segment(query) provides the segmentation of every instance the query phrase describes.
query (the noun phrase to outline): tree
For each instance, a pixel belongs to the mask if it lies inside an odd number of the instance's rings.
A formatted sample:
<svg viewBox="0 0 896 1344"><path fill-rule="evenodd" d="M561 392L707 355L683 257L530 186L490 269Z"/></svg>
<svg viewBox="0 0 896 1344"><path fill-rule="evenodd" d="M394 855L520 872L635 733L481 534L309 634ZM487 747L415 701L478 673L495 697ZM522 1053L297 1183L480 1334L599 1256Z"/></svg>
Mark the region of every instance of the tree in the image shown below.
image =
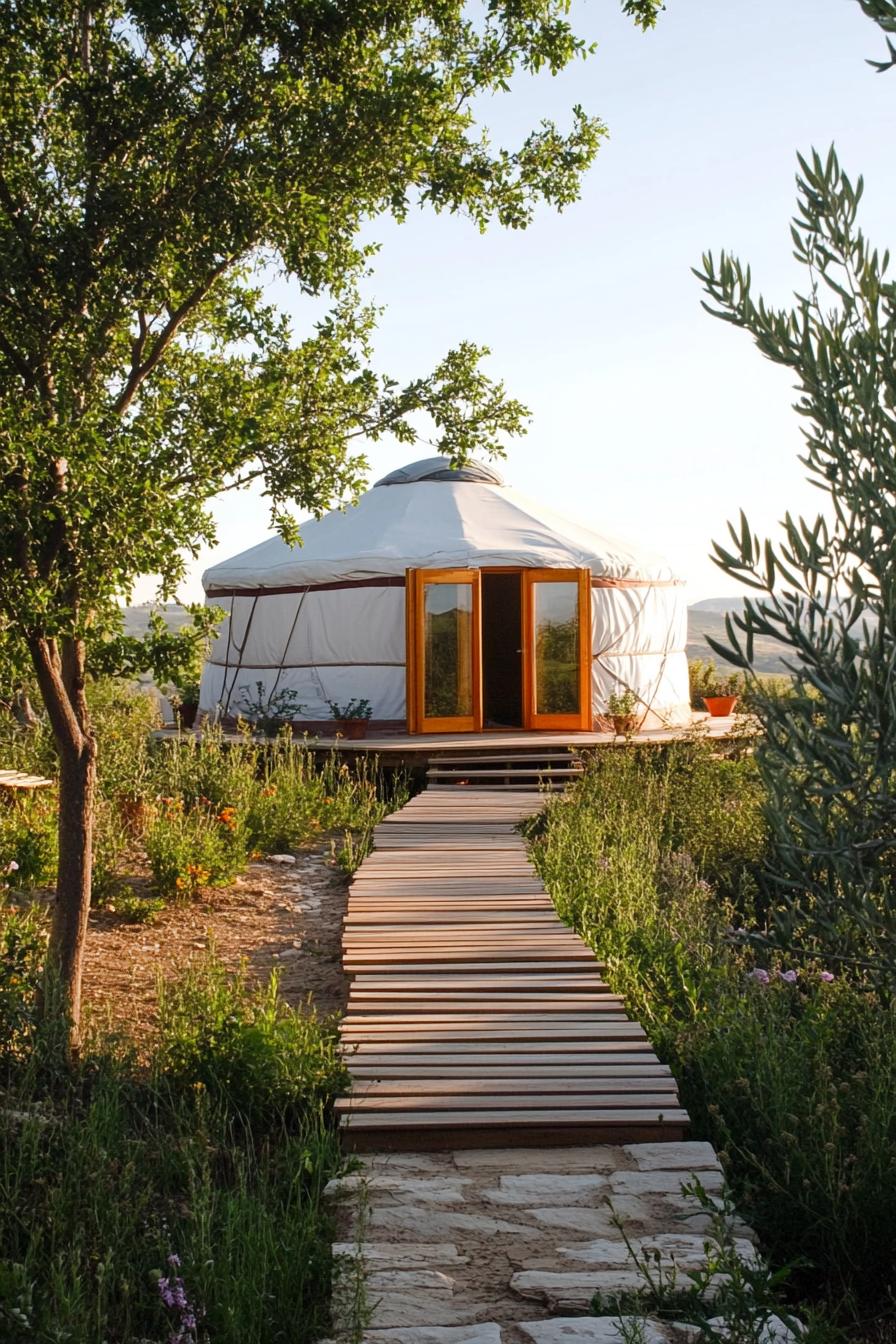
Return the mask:
<svg viewBox="0 0 896 1344"><path fill-rule="evenodd" d="M431 414L439 448L461 459L474 445L489 451L523 427L525 410L479 370L480 349L467 343L450 352L432 373L403 388L370 367L374 311L357 306L356 284L372 252L357 241L364 222L385 211L401 220L415 204L465 214L478 226L524 227L541 199L561 208L572 201L605 129L577 107L567 134L545 121L516 149L492 148L472 113L477 96L506 90L515 73L557 72L586 50L566 19L567 0L494 0L467 13L461 0L368 0L356 3L268 0L83 0L13 0L0 11L0 611L27 647L58 749L60 765L60 859L50 959L62 975L75 1034L90 887L92 811L96 750L84 693L88 639L138 574L159 572L169 594L183 571L184 557L213 535L206 502L222 491L263 480L274 522L288 540L297 537L291 507L319 513L334 500L357 493L365 461L353 445L388 433L413 442L419 411ZM296 340L285 317L263 299L264 268L278 268L310 295L330 294L332 310L309 336ZM625 0L623 8L643 29L654 23L660 0Z"/></svg>
<svg viewBox="0 0 896 1344"><path fill-rule="evenodd" d="M826 508L813 518L785 516L781 541L761 540L742 513L726 544L714 546L719 567L752 589L741 610L726 618L727 643L710 641L716 652L745 670L751 700L765 729L756 753L768 794L770 924L757 941L798 954L834 960L891 987L896 983L896 438L896 285L888 279L889 255L870 248L856 222L863 186L843 173L833 149L824 157L799 158L799 208L791 231L796 259L806 268L806 291L791 309L777 309L753 298L750 270L723 252L717 263L709 253L697 273L709 295L708 312L750 332L764 356L794 371L800 396L794 407L803 420L807 477L826 497ZM765 684L752 665L755 636L772 636L783 643L794 686L784 695ZM862 8L887 31L896 31L896 4L861 0Z"/></svg>

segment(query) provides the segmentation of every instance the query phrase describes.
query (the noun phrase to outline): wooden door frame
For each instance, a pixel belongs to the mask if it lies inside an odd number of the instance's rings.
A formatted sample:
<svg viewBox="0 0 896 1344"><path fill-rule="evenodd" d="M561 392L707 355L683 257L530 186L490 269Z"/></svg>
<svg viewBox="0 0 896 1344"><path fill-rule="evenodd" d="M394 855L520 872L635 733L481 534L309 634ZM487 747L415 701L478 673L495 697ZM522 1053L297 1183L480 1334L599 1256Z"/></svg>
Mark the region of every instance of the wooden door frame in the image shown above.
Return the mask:
<svg viewBox="0 0 896 1344"><path fill-rule="evenodd" d="M435 569L414 568L406 571L406 635L407 667L406 686L408 733L413 734L451 732L481 732L483 720L482 705L481 632L481 573L479 569L454 567ZM426 718L424 713L423 694L425 682L422 613L424 586L428 584L470 584L472 593L471 648L471 685L472 715L449 718Z"/></svg>
<svg viewBox="0 0 896 1344"><path fill-rule="evenodd" d="M591 731L593 724L591 685L592 659L592 593L590 569L526 569L522 571L523 617L523 706L524 728L528 731L546 730ZM536 713L534 602L534 585L545 582L575 582L578 586L579 655L579 714L540 714Z"/></svg>

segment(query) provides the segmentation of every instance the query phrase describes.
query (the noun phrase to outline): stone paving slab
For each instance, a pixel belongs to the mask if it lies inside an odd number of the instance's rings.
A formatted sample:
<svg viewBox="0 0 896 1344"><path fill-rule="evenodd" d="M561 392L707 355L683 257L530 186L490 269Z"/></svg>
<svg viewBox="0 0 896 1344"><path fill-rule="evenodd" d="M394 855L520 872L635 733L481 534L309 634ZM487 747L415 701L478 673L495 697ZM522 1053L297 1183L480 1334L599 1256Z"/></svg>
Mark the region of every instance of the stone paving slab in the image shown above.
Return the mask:
<svg viewBox="0 0 896 1344"><path fill-rule="evenodd" d="M605 1144L539 1151L527 1148L365 1155L357 1172L331 1183L327 1190L336 1202L342 1235L334 1250L340 1257L360 1258L367 1280L369 1344L555 1344L619 1339L611 1319L585 1316L595 1292L612 1293L639 1287L643 1282L632 1262L617 1220L636 1249L657 1249L664 1265L691 1268L703 1263L701 1232L708 1218L680 1188L695 1175L710 1192L722 1189L722 1172L712 1148L703 1142L614 1146ZM451 1329L463 1333L431 1337L409 1332ZM746 1229L739 1246L745 1258L754 1254ZM564 1323L570 1318L582 1322L576 1331ZM646 1339L666 1342L667 1335L655 1333ZM539 1337L540 1326L552 1329Z"/></svg>

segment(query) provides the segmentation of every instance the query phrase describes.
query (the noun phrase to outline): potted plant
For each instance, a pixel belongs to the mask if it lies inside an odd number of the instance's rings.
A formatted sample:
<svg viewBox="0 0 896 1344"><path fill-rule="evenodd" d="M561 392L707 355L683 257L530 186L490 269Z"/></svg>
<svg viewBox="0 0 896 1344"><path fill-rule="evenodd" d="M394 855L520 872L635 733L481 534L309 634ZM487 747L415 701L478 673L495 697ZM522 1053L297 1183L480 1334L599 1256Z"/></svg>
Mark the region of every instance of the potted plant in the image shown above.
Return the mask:
<svg viewBox="0 0 896 1344"><path fill-rule="evenodd" d="M636 732L643 721L643 716L639 716L636 712L638 702L635 693L627 688L622 694L614 693L610 695L608 702L608 712L613 724L614 730L617 735L629 736Z"/></svg>
<svg viewBox="0 0 896 1344"><path fill-rule="evenodd" d="M167 692L174 711L176 722L180 728L190 728L194 726L198 710L200 689L199 678L185 677Z"/></svg>
<svg viewBox="0 0 896 1344"><path fill-rule="evenodd" d="M348 739L355 740L365 738L372 711L371 703L366 699L353 699L342 706L336 702L328 702L336 733Z"/></svg>
<svg viewBox="0 0 896 1344"><path fill-rule="evenodd" d="M707 680L702 689L702 699L707 711L711 717L722 717L732 715L737 702L741 685L740 679L737 673L733 673L723 678L716 677Z"/></svg>
<svg viewBox="0 0 896 1344"><path fill-rule="evenodd" d="M258 680L255 684L255 692L253 697L247 684L240 687L240 699L235 703L239 713L252 724L253 731L259 735L271 738L276 737L282 728L289 724L303 712L304 706L298 702L297 693L289 688L267 694L264 681Z"/></svg>

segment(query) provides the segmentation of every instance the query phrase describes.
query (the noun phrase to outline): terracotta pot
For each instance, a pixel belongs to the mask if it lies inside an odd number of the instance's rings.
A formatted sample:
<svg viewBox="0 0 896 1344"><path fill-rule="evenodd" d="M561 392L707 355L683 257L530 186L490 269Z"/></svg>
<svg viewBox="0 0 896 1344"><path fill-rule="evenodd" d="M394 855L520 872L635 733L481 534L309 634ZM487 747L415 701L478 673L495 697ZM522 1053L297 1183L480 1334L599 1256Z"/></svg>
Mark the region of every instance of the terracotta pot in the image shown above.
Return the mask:
<svg viewBox="0 0 896 1344"><path fill-rule="evenodd" d="M365 738L367 734L368 722L367 718L337 720L336 731L341 734L344 738L351 740L357 740Z"/></svg>
<svg viewBox="0 0 896 1344"><path fill-rule="evenodd" d="M639 726L639 721L637 716L633 714L626 715L616 715L612 716L614 731L617 735L628 736L636 732Z"/></svg>
<svg viewBox="0 0 896 1344"><path fill-rule="evenodd" d="M703 697L703 702L710 716L715 717L721 717L730 716L733 712L738 699L738 695L726 695L724 696L709 696Z"/></svg>
<svg viewBox="0 0 896 1344"><path fill-rule="evenodd" d="M176 721L181 728L191 728L194 726L198 711L198 704L181 704L175 710Z"/></svg>

